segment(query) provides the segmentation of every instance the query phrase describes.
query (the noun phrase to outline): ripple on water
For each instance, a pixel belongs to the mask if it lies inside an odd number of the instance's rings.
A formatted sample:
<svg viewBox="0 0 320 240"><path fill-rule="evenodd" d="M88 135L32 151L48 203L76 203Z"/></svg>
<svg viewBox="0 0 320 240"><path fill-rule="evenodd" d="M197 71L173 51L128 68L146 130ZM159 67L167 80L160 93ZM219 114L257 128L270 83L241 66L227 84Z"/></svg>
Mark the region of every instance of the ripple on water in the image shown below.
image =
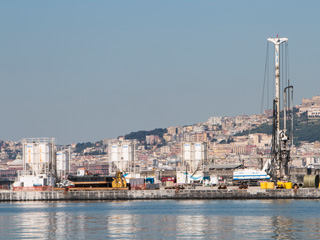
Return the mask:
<svg viewBox="0 0 320 240"><path fill-rule="evenodd" d="M199 239L209 238L214 239L269 239L273 238L280 239L317 239L320 235L319 207L320 203L316 200L251 200L245 201L230 200L178 201L169 200L165 201L126 201L66 202L34 202L0 203L0 239L124 239L174 239L178 238Z"/></svg>

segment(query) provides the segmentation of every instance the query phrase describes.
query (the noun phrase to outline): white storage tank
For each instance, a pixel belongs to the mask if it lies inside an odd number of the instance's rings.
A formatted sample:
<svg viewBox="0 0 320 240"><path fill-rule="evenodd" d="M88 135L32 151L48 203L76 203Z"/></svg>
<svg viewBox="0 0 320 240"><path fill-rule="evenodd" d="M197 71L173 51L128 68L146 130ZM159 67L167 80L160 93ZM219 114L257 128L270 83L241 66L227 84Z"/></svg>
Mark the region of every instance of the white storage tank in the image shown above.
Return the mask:
<svg viewBox="0 0 320 240"><path fill-rule="evenodd" d="M51 143L39 143L39 147L38 145L39 151L39 162L42 162L47 163L51 162L52 156L52 147Z"/></svg>
<svg viewBox="0 0 320 240"><path fill-rule="evenodd" d="M26 163L31 164L34 162L34 148L33 144L27 144L25 145L24 143L23 148L23 156L25 157Z"/></svg>
<svg viewBox="0 0 320 240"><path fill-rule="evenodd" d="M63 150L56 152L57 172L68 172L69 170L70 152L67 150Z"/></svg>
<svg viewBox="0 0 320 240"><path fill-rule="evenodd" d="M111 158L110 158L112 162L116 162L119 161L118 156L118 145L112 145L111 148Z"/></svg>
<svg viewBox="0 0 320 240"><path fill-rule="evenodd" d="M189 143L185 143L184 146L184 159L187 161L191 160L191 144Z"/></svg>
<svg viewBox="0 0 320 240"><path fill-rule="evenodd" d="M122 148L122 155L123 161L128 162L132 161L133 159L133 145L125 144L127 145L123 145Z"/></svg>

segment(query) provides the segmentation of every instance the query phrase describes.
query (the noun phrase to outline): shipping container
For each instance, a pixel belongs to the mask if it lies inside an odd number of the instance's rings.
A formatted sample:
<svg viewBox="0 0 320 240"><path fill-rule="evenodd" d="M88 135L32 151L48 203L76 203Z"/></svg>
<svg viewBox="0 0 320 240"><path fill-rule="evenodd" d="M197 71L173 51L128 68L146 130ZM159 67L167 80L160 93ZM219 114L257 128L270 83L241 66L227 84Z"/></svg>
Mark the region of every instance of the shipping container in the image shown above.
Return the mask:
<svg viewBox="0 0 320 240"><path fill-rule="evenodd" d="M146 188L145 179L141 178L139 179L129 179L130 187L131 190L145 190Z"/></svg>
<svg viewBox="0 0 320 240"><path fill-rule="evenodd" d="M176 178L174 177L162 177L161 180L161 182L164 182L171 181L175 183L176 182Z"/></svg>
<svg viewBox="0 0 320 240"><path fill-rule="evenodd" d="M146 183L153 184L154 184L154 178L146 178Z"/></svg>

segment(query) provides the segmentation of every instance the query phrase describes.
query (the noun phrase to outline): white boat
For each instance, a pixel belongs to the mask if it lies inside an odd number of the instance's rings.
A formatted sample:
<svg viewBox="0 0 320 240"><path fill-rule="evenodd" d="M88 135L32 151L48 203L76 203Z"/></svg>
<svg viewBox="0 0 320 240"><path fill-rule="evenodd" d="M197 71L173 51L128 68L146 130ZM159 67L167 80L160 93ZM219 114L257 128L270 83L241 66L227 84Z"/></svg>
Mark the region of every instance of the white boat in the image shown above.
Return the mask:
<svg viewBox="0 0 320 240"><path fill-rule="evenodd" d="M235 170L233 174L233 180L269 180L270 178L270 177L265 171L257 169L247 168L249 169L243 169Z"/></svg>

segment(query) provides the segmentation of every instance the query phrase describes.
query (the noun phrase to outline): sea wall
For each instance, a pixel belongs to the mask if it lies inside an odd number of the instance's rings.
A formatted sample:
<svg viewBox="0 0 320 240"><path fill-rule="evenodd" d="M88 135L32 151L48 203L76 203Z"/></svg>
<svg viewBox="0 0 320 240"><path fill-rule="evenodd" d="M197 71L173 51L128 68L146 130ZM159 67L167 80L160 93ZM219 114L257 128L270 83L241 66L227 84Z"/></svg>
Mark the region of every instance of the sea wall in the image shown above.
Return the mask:
<svg viewBox="0 0 320 240"><path fill-rule="evenodd" d="M58 200L125 200L148 199L320 199L320 189L297 189L299 190L287 189L279 190L279 189L259 191L245 190L236 190L182 190L178 191L174 190L146 190L126 191L122 190L114 191L72 191L68 192L60 191L36 192L25 192L3 191L0 192L0 201L35 201Z"/></svg>

